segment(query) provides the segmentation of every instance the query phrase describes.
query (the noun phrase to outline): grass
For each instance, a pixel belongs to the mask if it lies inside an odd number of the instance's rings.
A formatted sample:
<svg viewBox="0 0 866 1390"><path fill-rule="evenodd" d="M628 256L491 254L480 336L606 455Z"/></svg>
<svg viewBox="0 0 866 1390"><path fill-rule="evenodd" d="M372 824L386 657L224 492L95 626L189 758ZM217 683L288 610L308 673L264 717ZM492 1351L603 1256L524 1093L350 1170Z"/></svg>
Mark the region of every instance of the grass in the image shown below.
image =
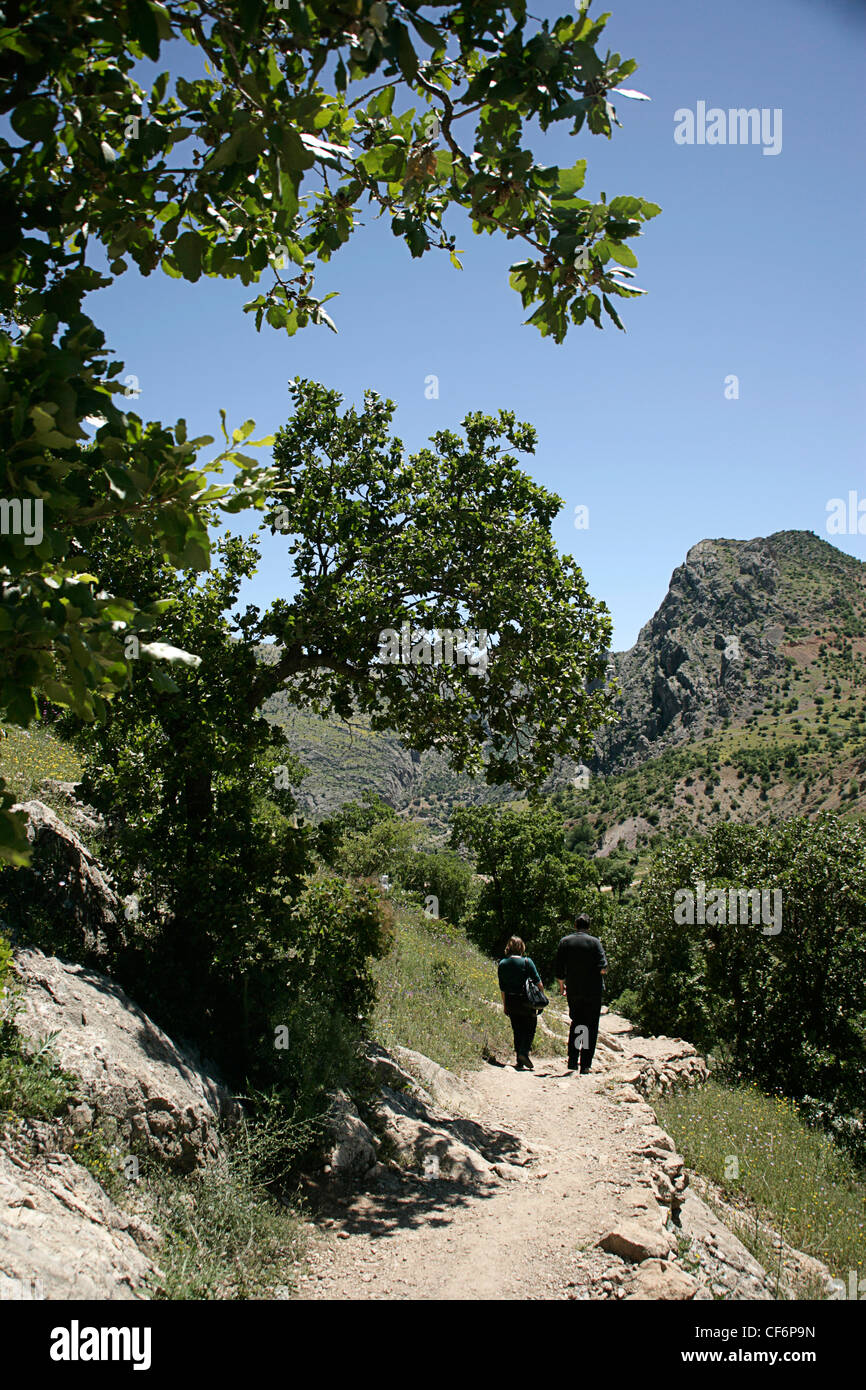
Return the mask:
<svg viewBox="0 0 866 1390"><path fill-rule="evenodd" d="M275 1286L283 1284L287 1298L293 1288L291 1269L304 1250L304 1228L296 1199L292 1208L272 1190L309 1135L270 1113L254 1123L241 1123L224 1139L222 1160L196 1175L177 1175L145 1154L139 1157L138 1182L128 1184L123 1169L128 1156L96 1126L75 1137L63 1124L68 1102L80 1094L80 1082L62 1069L51 1049L50 1036L33 1049L22 1038L14 1023L20 992L11 976L9 944L0 936L0 1133L14 1134L26 1119L58 1122L57 1142L74 1161L88 1170L115 1204L142 1213L163 1236L156 1260L164 1278L150 1293L167 1300L273 1298Z"/></svg>
<svg viewBox="0 0 866 1390"><path fill-rule="evenodd" d="M295 1292L294 1267L304 1254L306 1235L297 1196L290 1207L271 1193L260 1175L255 1154L261 1131L243 1126L241 1133L224 1141L224 1158L196 1175L182 1176L152 1162L142 1161L143 1211L162 1233L162 1245L156 1259L164 1278L154 1295L165 1300L212 1300L273 1298L276 1290L284 1298Z"/></svg>
<svg viewBox="0 0 866 1390"><path fill-rule="evenodd" d="M28 1053L16 1033L0 1024L0 1129L22 1118L49 1120L64 1112L66 1102L74 1093L77 1082L60 1069L52 1055L47 1041L34 1053Z"/></svg>
<svg viewBox="0 0 866 1390"><path fill-rule="evenodd" d="M712 1077L703 1088L653 1099L660 1123L668 1130L690 1169L711 1179L723 1192L727 1200L743 1212L743 1224L736 1234L768 1270L774 1267L773 1251L754 1223L749 1230L748 1215L756 1216L781 1234L786 1243L826 1263L834 1277L847 1281L849 1271L866 1274L866 1184L830 1138L805 1123L795 1102L781 1097L768 1097L752 1086L730 1087Z"/></svg>
<svg viewBox="0 0 866 1390"><path fill-rule="evenodd" d="M395 934L389 953L373 965L377 988L377 1000L372 1021L372 1038L386 1049L398 1044L420 1052L452 1071L477 1066L486 1055L509 1056L513 1048L511 1027L502 1010L495 963L483 955L460 931L441 921L427 917L421 909L408 904L397 904ZM564 1045L538 1030L533 1050L540 1055L564 1055Z"/></svg>
<svg viewBox="0 0 866 1390"><path fill-rule="evenodd" d="M45 777L65 781L76 781L80 776L80 765L74 751L46 730L37 725L27 731L13 726L0 728L0 773L6 780L11 790L20 798L26 797Z"/></svg>

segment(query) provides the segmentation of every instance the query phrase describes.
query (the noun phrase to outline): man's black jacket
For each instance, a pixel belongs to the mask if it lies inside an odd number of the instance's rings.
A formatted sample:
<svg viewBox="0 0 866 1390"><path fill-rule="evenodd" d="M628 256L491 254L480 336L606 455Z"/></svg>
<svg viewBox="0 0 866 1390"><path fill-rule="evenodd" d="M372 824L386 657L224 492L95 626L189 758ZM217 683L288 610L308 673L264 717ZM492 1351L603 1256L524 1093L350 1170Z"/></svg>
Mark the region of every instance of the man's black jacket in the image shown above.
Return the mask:
<svg viewBox="0 0 866 1390"><path fill-rule="evenodd" d="M604 949L599 939L582 930L574 932L561 940L558 947L555 965L555 978L565 981L568 997L602 995L604 990L602 971L608 965Z"/></svg>

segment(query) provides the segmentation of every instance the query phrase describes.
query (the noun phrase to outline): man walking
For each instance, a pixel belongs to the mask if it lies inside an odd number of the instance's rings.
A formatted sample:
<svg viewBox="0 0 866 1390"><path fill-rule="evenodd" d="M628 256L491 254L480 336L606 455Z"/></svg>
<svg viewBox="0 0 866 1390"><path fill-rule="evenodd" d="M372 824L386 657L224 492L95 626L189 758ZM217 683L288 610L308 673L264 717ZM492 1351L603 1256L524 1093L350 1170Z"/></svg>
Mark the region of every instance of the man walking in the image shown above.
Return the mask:
<svg viewBox="0 0 866 1390"><path fill-rule="evenodd" d="M566 995L571 1023L568 1041L568 1069L585 1074L590 1072L597 1039L607 961L604 949L599 939L589 933L589 919L584 913L575 920L575 930L560 941L555 962L555 971L561 994Z"/></svg>

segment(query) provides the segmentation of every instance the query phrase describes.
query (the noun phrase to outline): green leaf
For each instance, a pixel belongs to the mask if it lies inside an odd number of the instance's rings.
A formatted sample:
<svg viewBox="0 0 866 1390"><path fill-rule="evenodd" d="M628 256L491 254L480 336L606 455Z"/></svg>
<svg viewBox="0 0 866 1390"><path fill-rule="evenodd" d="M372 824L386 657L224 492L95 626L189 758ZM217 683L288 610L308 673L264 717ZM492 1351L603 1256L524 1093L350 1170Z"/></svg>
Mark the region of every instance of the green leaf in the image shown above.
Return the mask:
<svg viewBox="0 0 866 1390"><path fill-rule="evenodd" d="M44 434L55 429L55 422L54 415L40 405L34 405L29 412L30 417L34 424L37 435Z"/></svg>
<svg viewBox="0 0 866 1390"><path fill-rule="evenodd" d="M609 203L609 209L614 218L625 221L636 217L642 211L643 203L640 198L631 196L618 196Z"/></svg>
<svg viewBox="0 0 866 1390"><path fill-rule="evenodd" d="M554 195L554 200L563 197L569 197L584 186L587 165L587 161L583 159L578 161L572 168L559 170L558 187Z"/></svg>
<svg viewBox="0 0 866 1390"><path fill-rule="evenodd" d="M631 248L616 242L610 241L606 243L609 249L611 257L619 264L630 268L634 268L638 266L638 260Z"/></svg>
<svg viewBox="0 0 866 1390"><path fill-rule="evenodd" d="M172 246L172 254L184 278L193 282L197 281L201 274L202 240L196 232L184 232Z"/></svg>
<svg viewBox="0 0 866 1390"><path fill-rule="evenodd" d="M402 175L405 163L405 145L389 142L369 150L357 161L361 168L373 179L390 181L399 179Z"/></svg>
<svg viewBox="0 0 866 1390"><path fill-rule="evenodd" d="M68 687L53 679L48 678L41 681L41 689L45 696L54 704L64 707L70 707L74 702L75 697Z"/></svg>
<svg viewBox="0 0 866 1390"><path fill-rule="evenodd" d="M13 110L10 120L13 130L23 139L31 143L41 142L47 139L53 130L59 111L48 98L43 96L37 96L23 102Z"/></svg>
<svg viewBox="0 0 866 1390"><path fill-rule="evenodd" d="M607 295L603 295L602 297L605 310L616 326L623 331L626 331L625 327L618 314L612 305Z"/></svg>
<svg viewBox="0 0 866 1390"><path fill-rule="evenodd" d="M409 13L408 17L410 22L425 42L429 44L434 51L444 50L446 46L446 38L444 32L427 20L416 14Z"/></svg>
<svg viewBox="0 0 866 1390"><path fill-rule="evenodd" d="M127 0L127 9L130 37L139 44L145 55L154 61L158 59L160 43L156 17L147 0Z"/></svg>
<svg viewBox="0 0 866 1390"><path fill-rule="evenodd" d="M298 131L288 124L282 132L279 150L281 166L289 170L305 170L313 166L314 156L305 146Z"/></svg>
<svg viewBox="0 0 866 1390"><path fill-rule="evenodd" d="M415 52L411 37L405 25L399 21L393 21L389 26L389 34L393 35L396 42L396 55L397 63L404 78L407 82L411 82L416 76L418 72L418 58Z"/></svg>
<svg viewBox="0 0 866 1390"><path fill-rule="evenodd" d="M245 131L244 127L234 131L216 150L205 162L203 167L206 171L219 169L231 163L237 158Z"/></svg>
<svg viewBox="0 0 866 1390"><path fill-rule="evenodd" d="M172 678L159 666L154 666L150 674L151 683L156 690L161 693L172 694L180 693L180 688Z"/></svg>
<svg viewBox="0 0 866 1390"><path fill-rule="evenodd" d="M267 67L268 79L272 88L278 87L283 77L276 59L276 55L273 48L268 48Z"/></svg>

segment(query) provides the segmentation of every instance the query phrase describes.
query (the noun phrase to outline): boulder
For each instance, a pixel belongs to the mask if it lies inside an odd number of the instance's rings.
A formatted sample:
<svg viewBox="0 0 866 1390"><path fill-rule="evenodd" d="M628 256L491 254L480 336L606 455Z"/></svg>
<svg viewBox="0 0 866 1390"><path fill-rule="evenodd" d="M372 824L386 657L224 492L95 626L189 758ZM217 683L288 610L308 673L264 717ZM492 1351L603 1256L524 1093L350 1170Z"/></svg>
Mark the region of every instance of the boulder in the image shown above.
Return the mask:
<svg viewBox="0 0 866 1390"><path fill-rule="evenodd" d="M637 1264L649 1259L666 1259L675 1249L674 1239L668 1231L653 1222L626 1219L620 1221L598 1241L598 1247Z"/></svg>
<svg viewBox="0 0 866 1390"><path fill-rule="evenodd" d="M424 1177L460 1183L495 1183L498 1175L490 1162L477 1150L456 1137L448 1128L412 1113L412 1108L404 1102L400 1095L383 1087L381 1100L377 1109L383 1128L395 1151L397 1161L401 1166L423 1173ZM519 1171L504 1163L497 1166L508 1170L508 1176L516 1176Z"/></svg>
<svg viewBox="0 0 866 1390"><path fill-rule="evenodd" d="M24 1158L8 1140L0 1141L0 1299L131 1300L148 1298L161 1273L140 1246L157 1243L158 1236L115 1206L89 1172L63 1153Z"/></svg>
<svg viewBox="0 0 866 1390"><path fill-rule="evenodd" d="M372 1042L366 1042L364 1046L364 1054L379 1084L393 1090L409 1092L432 1104L434 1098L419 1083L415 1077L395 1060L389 1052Z"/></svg>
<svg viewBox="0 0 866 1390"><path fill-rule="evenodd" d="M51 808L39 800L29 800L12 808L27 815L26 835L32 854L31 865L17 872L10 893L11 918L25 919L35 908L45 913L51 922L54 939L62 942L64 948L97 961L122 942L126 917L125 905L114 891L99 864L74 829L61 820Z"/></svg>
<svg viewBox="0 0 866 1390"><path fill-rule="evenodd" d="M394 1055L405 1070L415 1077L440 1105L449 1110L459 1112L468 1108L470 1112L475 1109L476 1098L471 1086L449 1071L422 1054L397 1045L393 1050Z"/></svg>
<svg viewBox="0 0 866 1390"><path fill-rule="evenodd" d="M695 1262L700 1277L714 1292L715 1296L733 1300L766 1301L774 1298L771 1278L743 1244L702 1199L690 1189L685 1193L680 1218L680 1230L689 1243L689 1259Z"/></svg>
<svg viewBox="0 0 866 1390"><path fill-rule="evenodd" d="M625 1300L655 1300L680 1301L694 1299L699 1289L699 1282L674 1262L662 1259L652 1258L645 1261L627 1275L623 1285Z"/></svg>
<svg viewBox="0 0 866 1390"><path fill-rule="evenodd" d="M821 1262L785 1242L778 1232L759 1218L756 1231L772 1253L770 1270L765 1272L737 1238L736 1232L742 1230L755 1231L753 1216L728 1201L720 1189L707 1179L696 1175L694 1179L698 1191L682 1210L683 1230L690 1237L702 1263L712 1274L714 1291L720 1296L730 1292L734 1297L760 1297L760 1294L734 1292L738 1288L754 1289L756 1279L762 1279L771 1297L802 1299L827 1298L833 1296L834 1286L830 1270Z"/></svg>
<svg viewBox="0 0 866 1390"><path fill-rule="evenodd" d="M339 1090L332 1098L326 1120L330 1144L330 1151L325 1170L332 1178L345 1182L359 1181L366 1177L376 1168L378 1161L375 1139L371 1131L361 1118L353 1102L345 1092Z"/></svg>
<svg viewBox="0 0 866 1390"><path fill-rule="evenodd" d="M99 1124L110 1138L129 1144L132 1150L151 1154L178 1171L190 1171L212 1160L219 1152L218 1129L221 1118L229 1118L237 1109L217 1078L204 1069L190 1053L176 1044L111 980L96 971L28 949L15 952L14 968L23 987L22 1006L15 1020L21 1034L35 1044L51 1036L54 1053L62 1067L80 1080L80 1093L72 1113L72 1125L82 1133L92 1123Z"/></svg>

